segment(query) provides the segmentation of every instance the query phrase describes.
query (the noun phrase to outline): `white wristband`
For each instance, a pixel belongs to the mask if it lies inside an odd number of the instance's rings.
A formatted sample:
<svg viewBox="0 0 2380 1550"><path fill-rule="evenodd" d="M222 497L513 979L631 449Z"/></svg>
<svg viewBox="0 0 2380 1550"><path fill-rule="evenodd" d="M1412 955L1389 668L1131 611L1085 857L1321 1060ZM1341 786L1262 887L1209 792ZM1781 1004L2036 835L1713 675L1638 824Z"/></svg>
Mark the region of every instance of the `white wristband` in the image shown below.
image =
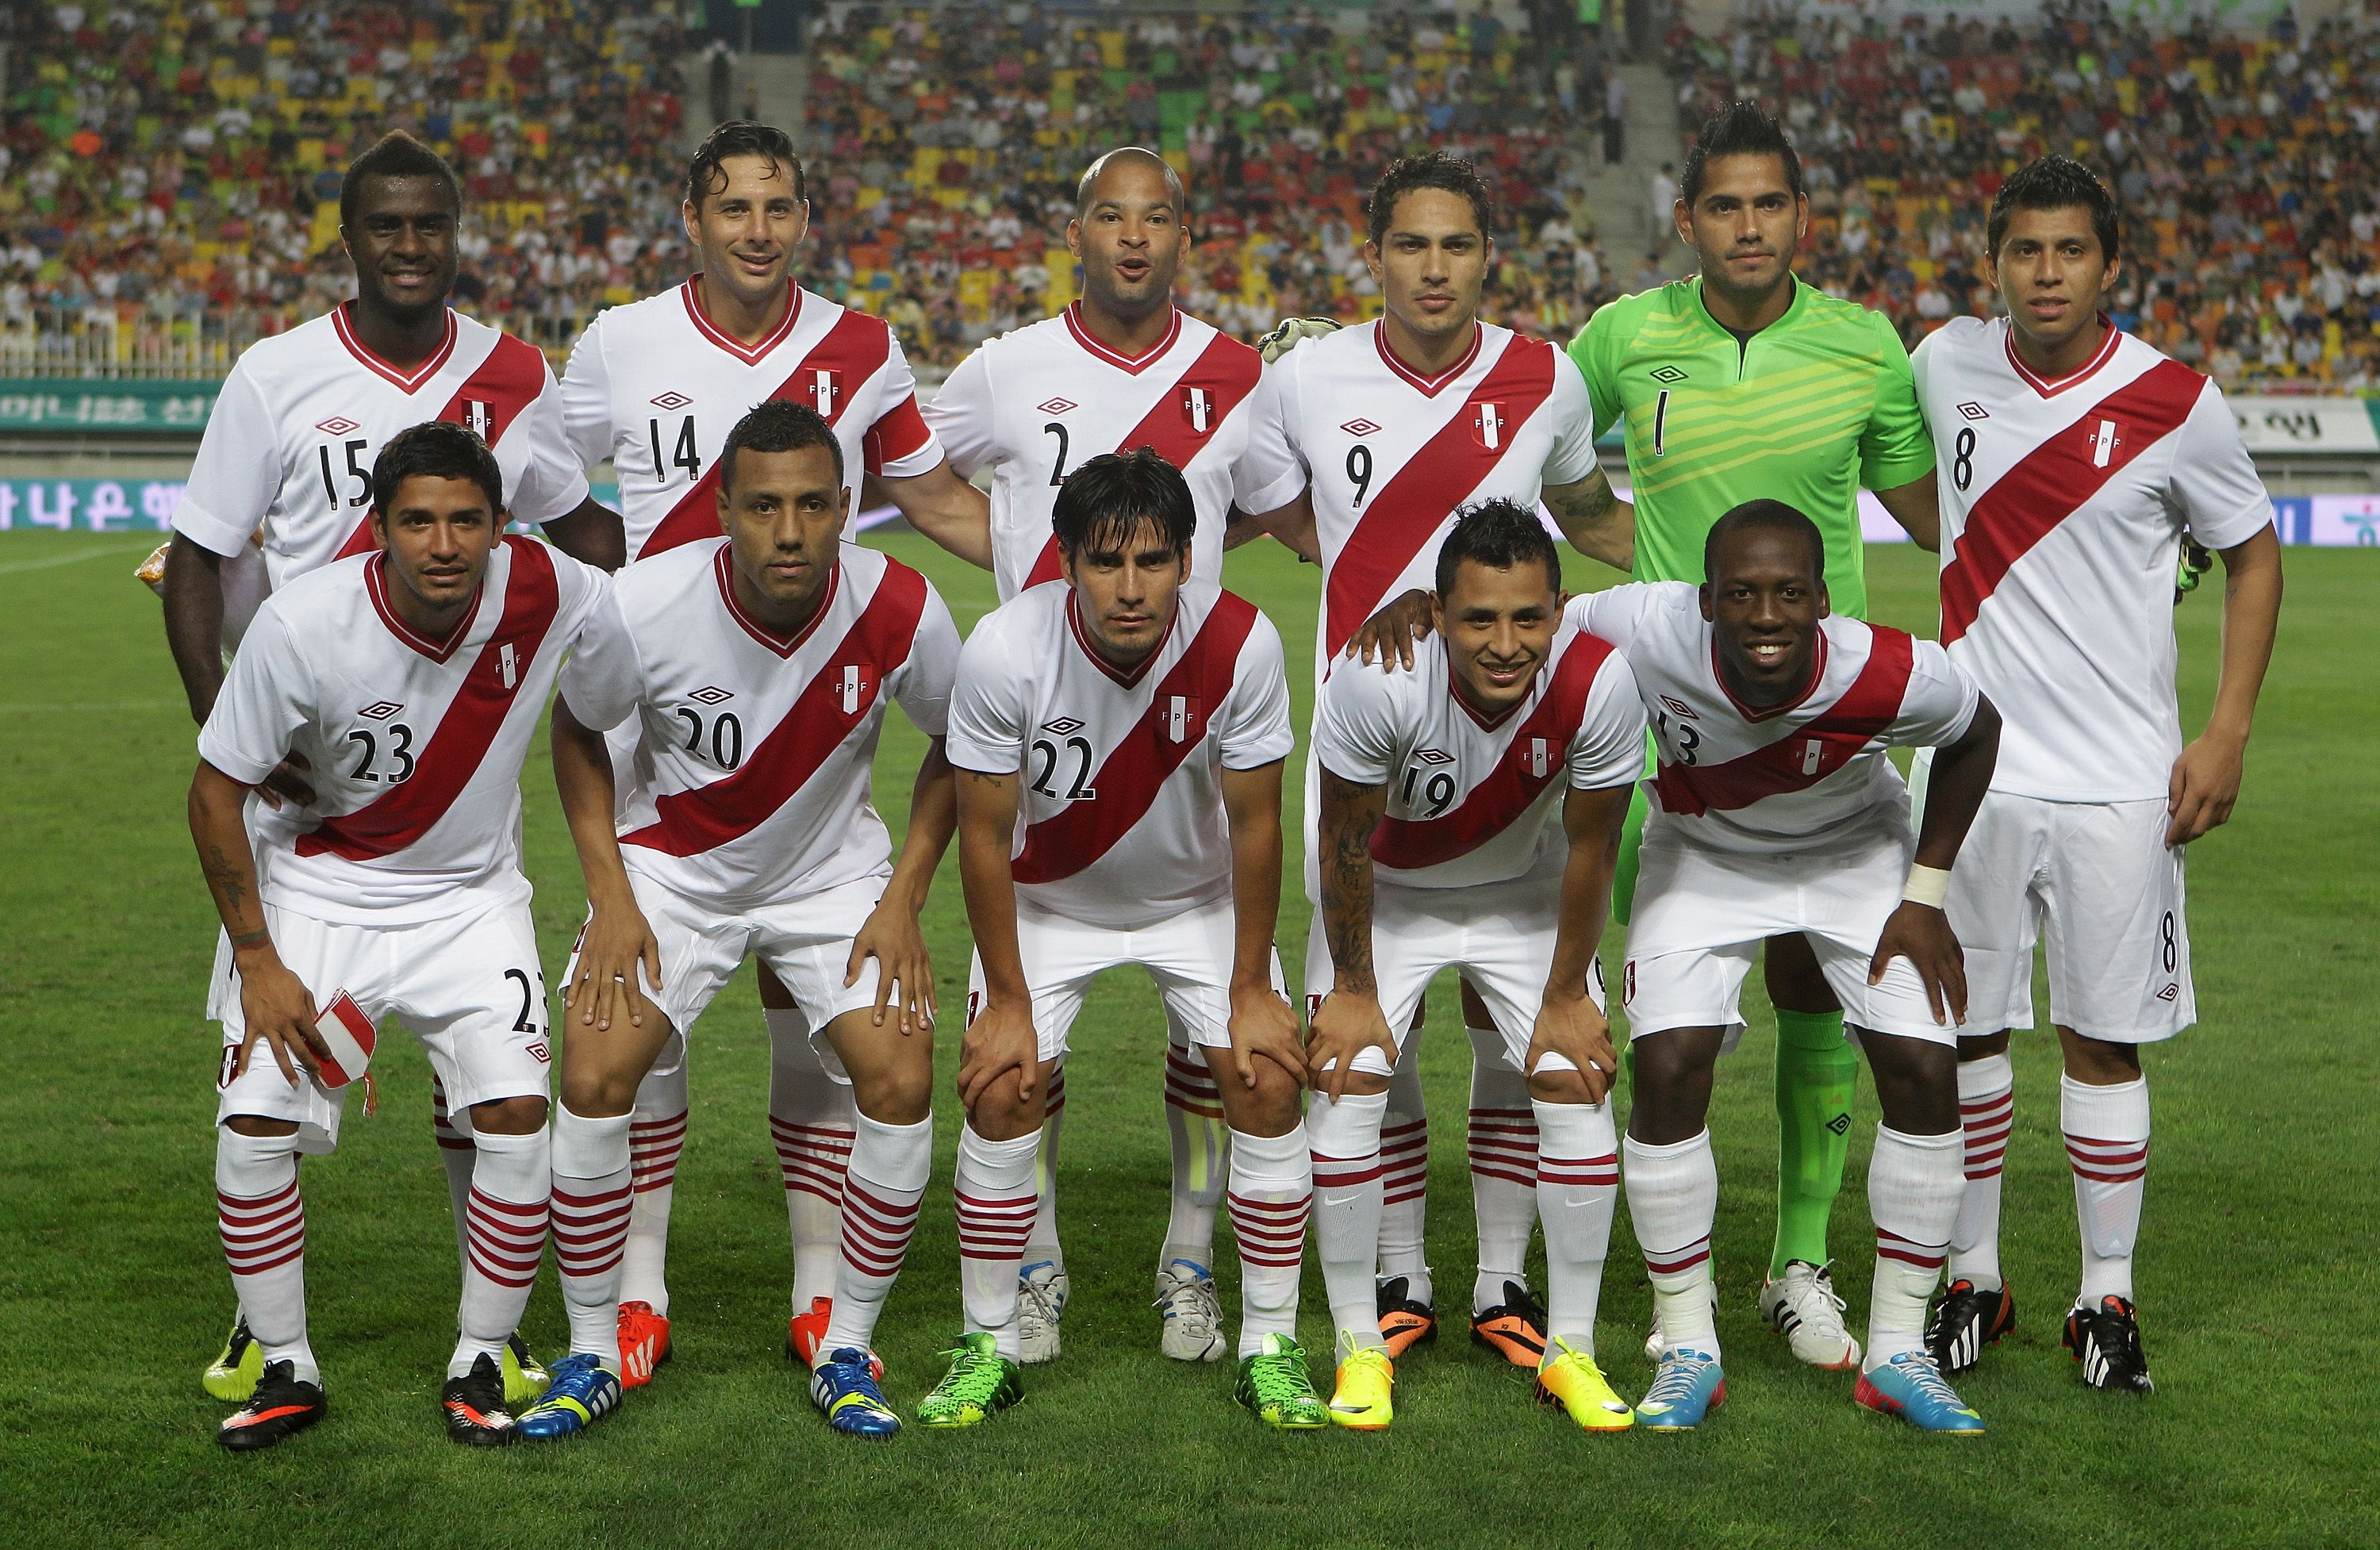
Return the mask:
<svg viewBox="0 0 2380 1550"><path fill-rule="evenodd" d="M1948 896L1951 873L1947 869L1912 865L1901 898L1906 901L1938 909L1943 907Z"/></svg>

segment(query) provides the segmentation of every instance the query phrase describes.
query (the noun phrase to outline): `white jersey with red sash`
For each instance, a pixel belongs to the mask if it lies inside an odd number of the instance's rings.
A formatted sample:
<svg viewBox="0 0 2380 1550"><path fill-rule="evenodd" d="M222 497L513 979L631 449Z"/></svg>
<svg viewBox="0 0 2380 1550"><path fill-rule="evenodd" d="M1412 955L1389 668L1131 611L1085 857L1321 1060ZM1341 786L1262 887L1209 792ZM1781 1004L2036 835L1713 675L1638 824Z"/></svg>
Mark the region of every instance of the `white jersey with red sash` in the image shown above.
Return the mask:
<svg viewBox="0 0 2380 1550"><path fill-rule="evenodd" d="M925 418L963 478L992 468L990 501L995 580L1002 599L1062 575L1050 518L1065 473L1099 454L1151 447L1182 471L1192 491L1197 518L1192 547L1192 574L1213 581L1220 577L1223 532L1231 507L1260 512L1253 501L1298 472L1281 433L1271 389L1256 350L1175 309L1165 335L1136 358L1112 351L1089 333L1077 303L1052 318L986 342L954 370L924 409Z"/></svg>
<svg viewBox="0 0 2380 1550"><path fill-rule="evenodd" d="M371 470L379 450L400 430L434 419L467 425L490 444L502 472L505 501L513 518L534 526L567 516L583 503L589 490L577 458L565 439L559 392L543 357L532 345L448 310L443 345L411 371L401 371L368 350L352 331L349 304L249 347L235 364L214 402L190 476L170 519L175 531L221 556L237 555L261 527L269 580L275 588L337 558L368 551Z"/></svg>
<svg viewBox="0 0 2380 1550"><path fill-rule="evenodd" d="M2004 727L1992 788L2046 800L2093 803L2163 799L2181 745L2177 701L2172 577L2185 532L2213 550L2241 544L2272 521L2272 506L2218 386L2139 339L2109 330L2098 356L2062 380L2044 380L2015 356L2006 321L1955 320L1922 343L1913 358L1918 392L1936 442L1944 531L1941 640L2002 713Z"/></svg>
<svg viewBox="0 0 2380 1550"><path fill-rule="evenodd" d="M698 281L691 279L670 291L600 313L574 345L560 387L570 437L584 467L613 461L631 561L721 534L716 507L718 453L734 426L757 404L774 398L804 403L828 419L843 446L845 488L856 490L866 471L906 478L932 471L943 454L918 413L911 370L889 324L795 285L783 318L769 334L748 346L713 323L703 309Z"/></svg>
<svg viewBox="0 0 2380 1550"><path fill-rule="evenodd" d="M1390 787L1386 814L1369 846L1379 879L1410 887L1445 889L1507 881L1535 869L1560 833L1552 822L1560 791L1629 785L1641 772L1645 719L1629 665L1609 644L1564 621L1526 698L1491 723L1480 718L1451 684L1443 639L1434 635L1417 645L1414 669L1342 667L1320 689L1312 738L1323 767L1347 781Z"/></svg>
<svg viewBox="0 0 2380 1550"><path fill-rule="evenodd" d="M1656 831L1724 853L1775 854L1843 844L1880 826L1907 829L1907 788L1885 752L1889 746L1937 746L1964 734L1979 698L1975 685L1937 644L1839 615L1822 619L1810 680L1793 698L1776 708L1754 710L1737 700L1719 675L1712 624L1701 616L1697 587L1680 581L1624 585L1573 599L1565 612L1574 624L1610 642L1626 656L1652 724L1658 757L1649 840Z"/></svg>
<svg viewBox="0 0 2380 1550"><path fill-rule="evenodd" d="M1379 322L1347 328L1293 349L1273 365L1285 433L1310 487L1325 575L1317 678L1360 624L1385 603L1409 588L1433 587L1437 551L1459 507L1496 496L1535 506L1545 485L1573 483L1595 469L1594 415L1584 378L1563 351L1495 325L1479 324L1470 352L1437 377L1425 378L1390 355ZM1298 493L1294 483L1255 494L1260 510L1279 506Z"/></svg>
<svg viewBox="0 0 2380 1550"><path fill-rule="evenodd" d="M961 644L948 609L919 573L872 550L844 542L820 609L798 634L782 637L744 612L732 590L730 540L721 538L678 547L624 570L615 586L633 650L607 660L574 660L563 677L562 694L582 722L605 729L634 717L640 737L638 786L620 828L624 858L630 868L722 912L757 908L890 872L888 831L872 804L869 775L888 702L898 701L913 724L929 736L941 734Z"/></svg>
<svg viewBox="0 0 2380 1550"><path fill-rule="evenodd" d="M962 769L1022 776L1022 794L1013 868L1021 903L1095 926L1135 930L1230 896L1232 857L1220 772L1254 769L1285 758L1293 745L1282 649L1275 628L1252 604L1195 575L1182 587L1169 634L1135 672L1120 674L1095 653L1077 617L1073 588L1062 581L1033 587L982 619L963 648L950 717L948 756Z"/></svg>
<svg viewBox="0 0 2380 1550"><path fill-rule="evenodd" d="M377 553L339 560L279 588L261 607L198 741L201 758L234 780L255 785L290 753L305 757L317 798L311 807L256 805L251 820L264 901L325 921L372 926L414 924L530 895L519 865L520 770L565 656L599 660L628 647L607 576L539 542L514 536L498 544L475 601L449 638L430 640L407 626L390 603L384 559Z"/></svg>

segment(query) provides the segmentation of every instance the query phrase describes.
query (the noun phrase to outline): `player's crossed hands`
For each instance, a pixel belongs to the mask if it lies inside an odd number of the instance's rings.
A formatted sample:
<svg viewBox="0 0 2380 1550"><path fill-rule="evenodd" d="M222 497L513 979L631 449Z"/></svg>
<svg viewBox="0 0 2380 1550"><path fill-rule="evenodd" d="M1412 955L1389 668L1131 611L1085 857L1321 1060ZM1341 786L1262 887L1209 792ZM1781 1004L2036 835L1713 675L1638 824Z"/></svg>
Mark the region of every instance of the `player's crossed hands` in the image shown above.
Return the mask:
<svg viewBox="0 0 2380 1550"><path fill-rule="evenodd" d="M1923 982L1936 1023L1945 1026L1966 1022L1967 992L1962 950L1940 909L1904 899L1888 920L1871 963L1868 984L1879 984L1892 958L1907 957Z"/></svg>
<svg viewBox="0 0 2380 1550"><path fill-rule="evenodd" d="M256 949L240 949L237 954L242 1009L247 1033L235 1062L234 1076L245 1074L259 1040L266 1044L288 1084L297 1086L300 1068L310 1076L319 1071L318 1060L327 1054L314 1032L319 1011L309 990L281 961L268 940Z"/></svg>
<svg viewBox="0 0 2380 1550"><path fill-rule="evenodd" d="M932 1031L936 1011L930 962L916 912L896 902L888 891L855 936L846 971L845 987L856 984L868 958L876 958L879 968L879 988L873 1013L873 1026L884 1027L889 1009L898 1008L898 1028L903 1036Z"/></svg>
<svg viewBox="0 0 2380 1550"><path fill-rule="evenodd" d="M1312 1013L1305 1049L1305 1063L1309 1086L1337 1101L1342 1096L1354 1060L1366 1048L1379 1048L1392 1070L1398 1058L1395 1038L1374 994L1335 987Z"/></svg>
<svg viewBox="0 0 2380 1550"><path fill-rule="evenodd" d="M1589 1103L1601 1104L1616 1078L1617 1059L1607 1017L1587 995L1548 994L1542 1002L1524 1063L1524 1073L1536 1077L1541 1059L1549 1054L1561 1056L1572 1064L1585 1085Z"/></svg>
<svg viewBox="0 0 2380 1550"><path fill-rule="evenodd" d="M661 987L661 964L658 942L640 911L630 902L594 904L580 941L576 972L565 990L565 1013L576 1013L579 1025L605 1032L623 1016L631 1026L641 1027L648 1007L643 987Z"/></svg>

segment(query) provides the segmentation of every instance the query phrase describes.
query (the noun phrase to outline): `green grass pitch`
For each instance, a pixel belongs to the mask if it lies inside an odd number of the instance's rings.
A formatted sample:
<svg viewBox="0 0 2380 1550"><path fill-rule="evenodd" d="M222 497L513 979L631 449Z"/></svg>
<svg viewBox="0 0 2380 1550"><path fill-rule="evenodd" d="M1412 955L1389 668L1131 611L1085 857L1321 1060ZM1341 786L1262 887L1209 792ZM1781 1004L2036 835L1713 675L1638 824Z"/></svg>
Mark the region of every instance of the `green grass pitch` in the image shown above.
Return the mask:
<svg viewBox="0 0 2380 1550"><path fill-rule="evenodd" d="M696 1031L692 1128L678 1179L673 1276L677 1357L596 1435L570 1446L477 1454L443 1441L434 1406L452 1329L456 1261L418 1049L391 1040L378 1118L350 1117L342 1154L307 1166L312 1326L333 1401L326 1425L264 1458L226 1457L209 1438L222 1410L197 1387L233 1302L207 1206L216 1036L199 1015L213 927L183 821L193 741L151 599L128 574L150 539L40 534L0 537L0 854L14 922L0 949L0 1514L8 1541L61 1544L976 1545L1262 1542L1279 1545L2368 1544L2380 1537L2380 1459L2365 1419L2374 1369L2374 884L2379 731L2367 625L2378 574L2368 552L2290 551L2288 612L2238 817L2192 858L2192 922L2203 1023L2149 1058L2157 1120L2140 1286L2158 1393L2142 1403L2083 1390L2055 1336L2075 1275L2074 1229L2047 1030L2018 1039L2019 1106L2007 1177L2007 1258L2021 1327L1963 1387L1993 1429L1970 1444L1932 1440L1854 1408L1849 1377L1798 1368L1751 1305L1768 1248L1774 1143L1766 1011L1723 1073L1713 1116L1724 1183L1717 1243L1730 1399L1699 1435L1589 1437L1530 1405L1527 1379L1451 1335L1402 1367L1397 1426L1384 1435L1270 1435L1230 1402L1228 1367L1189 1369L1159 1357L1148 1281L1166 1212L1160 1025L1147 981L1111 975L1077 1025L1061 1190L1075 1292L1062 1362L1028 1374L1028 1403L980 1432L859 1447L829 1435L782 1353L789 1264L784 1209L765 1124L766 1048L747 974ZM958 1106L941 1088L935 1184L881 1336L895 1402L914 1405L959 1319L948 1185ZM1423 1055L1436 1127L1430 1241L1446 1310L1458 1318L1473 1250L1462 1131L1467 1057L1443 982ZM581 914L580 892L540 748L527 772L528 859L552 974ZM1603 1302L1602 1355L1623 1394L1641 1394L1649 1294L1622 1208ZM1268 546L1235 554L1229 579L1269 612L1299 660L1312 634L1316 578ZM1870 1262L1862 1186L1875 1108L1864 1084L1847 1193L1835 1222L1840 1282L1863 1320ZM1928 557L1883 548L1870 555L1879 618L1925 630L1934 618ZM2215 664L2219 581L2181 609L2187 721L2203 718ZM953 866L928 919L946 1009L962 1003L967 941ZM900 535L882 542L934 577L965 626L990 603L990 580ZM920 741L893 716L878 793L896 822ZM561 1353L563 1316L550 1276L527 1326L540 1352ZM1307 1276L1304 1334L1316 1354L1330 1349L1318 1274ZM1286 899L1280 940L1295 983L1307 911ZM955 1017L941 1035L942 1081L954 1069Z"/></svg>

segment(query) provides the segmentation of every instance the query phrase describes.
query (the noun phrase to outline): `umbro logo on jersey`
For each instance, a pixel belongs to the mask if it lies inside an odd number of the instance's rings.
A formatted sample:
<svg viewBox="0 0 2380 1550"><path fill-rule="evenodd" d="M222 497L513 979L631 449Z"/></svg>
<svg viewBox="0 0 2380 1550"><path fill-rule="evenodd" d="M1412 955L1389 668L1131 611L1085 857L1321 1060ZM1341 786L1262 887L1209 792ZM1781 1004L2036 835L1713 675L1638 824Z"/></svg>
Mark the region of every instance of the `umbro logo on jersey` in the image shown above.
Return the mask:
<svg viewBox="0 0 2380 1550"><path fill-rule="evenodd" d="M1061 396L1044 402L1036 406L1038 412L1053 415L1062 415L1071 411L1078 406L1075 402Z"/></svg>
<svg viewBox="0 0 2380 1550"><path fill-rule="evenodd" d="M404 709L401 702L382 700L361 708L358 713L364 718L378 721L386 721Z"/></svg>
<svg viewBox="0 0 2380 1550"><path fill-rule="evenodd" d="M674 411L690 404L694 401L688 396L672 390L650 399L651 405L665 411Z"/></svg>
<svg viewBox="0 0 2380 1550"><path fill-rule="evenodd" d="M1484 449L1492 452L1501 450L1510 425L1500 403L1487 402L1475 405L1470 418L1470 427L1474 440Z"/></svg>
<svg viewBox="0 0 2380 1550"><path fill-rule="evenodd" d="M1667 384L1673 384L1685 381L1687 374L1682 369L1670 365L1665 365L1653 370L1649 374L1652 380Z"/></svg>
<svg viewBox="0 0 2380 1550"><path fill-rule="evenodd" d="M1380 430L1381 427L1366 418L1360 418L1342 423L1340 429L1353 435L1360 437L1371 435Z"/></svg>
<svg viewBox="0 0 2380 1550"><path fill-rule="evenodd" d="M1978 403L1971 401L1957 405L1957 411L1963 418L1971 421L1979 421L1989 418L1988 411Z"/></svg>
<svg viewBox="0 0 2380 1550"><path fill-rule="evenodd" d="M689 694L687 697L696 702L707 706L715 706L734 697L732 692L713 685L709 685Z"/></svg>
<svg viewBox="0 0 2380 1550"><path fill-rule="evenodd" d="M1439 766L1454 762L1454 757L1445 751L1433 747L1427 747L1416 751L1415 757L1425 764Z"/></svg>
<svg viewBox="0 0 2380 1550"><path fill-rule="evenodd" d="M1665 694L1658 696L1664 707L1673 713L1684 719L1698 719L1697 712L1688 704L1673 696Z"/></svg>
<svg viewBox="0 0 2380 1550"><path fill-rule="evenodd" d="M1184 387L1181 407L1194 433L1200 435L1208 434L1213 427L1214 401L1212 394L1207 388L1192 385Z"/></svg>
<svg viewBox="0 0 2380 1550"><path fill-rule="evenodd" d="M342 436L361 427L359 423L343 416L334 416L317 423L316 429L334 436Z"/></svg>
<svg viewBox="0 0 2380 1550"><path fill-rule="evenodd" d="M1544 778L1548 773L1552 761L1548 739L1541 736L1531 736L1522 753L1522 765L1533 778Z"/></svg>
<svg viewBox="0 0 2380 1550"><path fill-rule="evenodd" d="M832 418L836 402L842 392L839 372L830 369L817 368L811 369L808 394L812 406L822 418Z"/></svg>
<svg viewBox="0 0 2380 1550"><path fill-rule="evenodd" d="M1043 730L1062 737L1081 731L1086 724L1077 720L1070 717L1062 717L1044 724Z"/></svg>

